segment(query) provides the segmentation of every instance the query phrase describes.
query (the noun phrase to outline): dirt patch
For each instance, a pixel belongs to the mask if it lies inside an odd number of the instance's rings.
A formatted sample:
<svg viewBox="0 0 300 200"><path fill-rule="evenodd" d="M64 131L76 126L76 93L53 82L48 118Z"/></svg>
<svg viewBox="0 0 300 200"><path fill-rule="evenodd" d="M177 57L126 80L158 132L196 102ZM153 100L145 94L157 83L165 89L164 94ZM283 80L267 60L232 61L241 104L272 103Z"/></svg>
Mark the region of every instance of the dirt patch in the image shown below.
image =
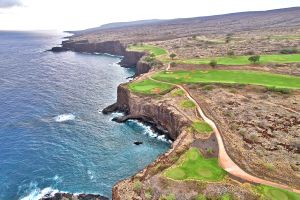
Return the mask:
<svg viewBox="0 0 300 200"><path fill-rule="evenodd" d="M219 152L217 140L215 136L215 134L211 134L209 138L205 139L197 139L193 142L191 146L194 147L198 148L201 152L204 157L207 158L218 157L218 150Z"/></svg>

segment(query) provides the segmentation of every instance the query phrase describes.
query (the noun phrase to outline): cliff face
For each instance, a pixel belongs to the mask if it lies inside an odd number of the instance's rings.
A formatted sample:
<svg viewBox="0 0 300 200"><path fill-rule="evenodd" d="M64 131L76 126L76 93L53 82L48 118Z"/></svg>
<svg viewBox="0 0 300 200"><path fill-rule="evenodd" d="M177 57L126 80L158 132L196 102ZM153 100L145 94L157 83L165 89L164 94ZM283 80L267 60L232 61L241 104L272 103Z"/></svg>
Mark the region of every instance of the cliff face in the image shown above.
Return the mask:
<svg viewBox="0 0 300 200"><path fill-rule="evenodd" d="M108 41L97 43L89 43L87 39L82 41L64 41L62 44L62 50L66 50L66 49L77 52L98 53L106 53L119 56L123 56L123 58L120 64L123 67L132 67L136 66L138 62L145 54L144 52L140 52L128 51L126 49L122 43L118 41ZM59 51L56 46L55 48L57 49L51 49L54 51Z"/></svg>
<svg viewBox="0 0 300 200"><path fill-rule="evenodd" d="M173 107L166 102L152 97L139 96L131 93L124 83L118 87L118 91L117 102L114 107L114 108L127 114L127 119L133 118L134 119L140 119L145 120L154 124L158 129L167 131L169 137L174 140L178 137L181 132L183 127L189 123L185 117Z"/></svg>

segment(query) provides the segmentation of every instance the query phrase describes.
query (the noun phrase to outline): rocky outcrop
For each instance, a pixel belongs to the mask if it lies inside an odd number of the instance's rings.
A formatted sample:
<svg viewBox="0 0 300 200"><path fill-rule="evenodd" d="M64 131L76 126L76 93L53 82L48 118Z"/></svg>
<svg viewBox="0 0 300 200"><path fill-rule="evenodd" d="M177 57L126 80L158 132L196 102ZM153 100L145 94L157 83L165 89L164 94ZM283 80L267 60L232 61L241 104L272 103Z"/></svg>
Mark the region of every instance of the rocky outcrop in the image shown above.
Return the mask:
<svg viewBox="0 0 300 200"><path fill-rule="evenodd" d="M164 101L158 100L154 98L145 96L141 96L134 94L128 89L126 84L122 84L118 87L117 98L117 103L114 104L106 108L102 111L105 114L116 111L120 111L125 113L125 116L114 119L118 122L123 122L129 119L138 119L145 122L149 123L154 126L155 126L157 130L165 134L173 140L177 138L181 132L182 128L189 123L177 110Z"/></svg>
<svg viewBox="0 0 300 200"><path fill-rule="evenodd" d="M147 63L142 61L141 59L137 64L136 67L136 75L138 75L146 73L150 71L151 70L151 66Z"/></svg>
<svg viewBox="0 0 300 200"><path fill-rule="evenodd" d="M123 58L120 64L123 67L135 67L140 59L146 54L143 52L141 52L127 51L125 46L119 41L107 41L96 43L91 43L87 40L76 41L68 40L62 42L62 47L54 47L53 46L52 51L57 52L69 50L77 52L97 53L101 53L103 54L105 53L118 56L122 56Z"/></svg>
<svg viewBox="0 0 300 200"><path fill-rule="evenodd" d="M43 200L109 200L109 198L100 195L88 194L80 194L78 195L66 193L57 193L53 195L55 196L46 196L40 199Z"/></svg>

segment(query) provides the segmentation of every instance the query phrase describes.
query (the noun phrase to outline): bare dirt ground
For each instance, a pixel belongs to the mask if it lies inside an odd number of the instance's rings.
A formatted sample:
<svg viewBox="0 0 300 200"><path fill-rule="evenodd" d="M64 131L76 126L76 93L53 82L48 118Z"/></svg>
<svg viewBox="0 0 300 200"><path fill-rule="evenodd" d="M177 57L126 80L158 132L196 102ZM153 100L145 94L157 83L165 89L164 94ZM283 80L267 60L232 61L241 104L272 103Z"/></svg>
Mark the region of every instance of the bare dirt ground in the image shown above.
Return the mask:
<svg viewBox="0 0 300 200"><path fill-rule="evenodd" d="M263 88L247 87L237 87L216 86L211 90L202 89L202 86L189 86L190 93L194 96L211 118L215 121L222 133L226 149L232 159L248 172L259 177L269 180L276 180L279 182L284 183L299 189L300 181L300 120L299 108L300 96L298 92L286 95L272 92L266 92Z"/></svg>
<svg viewBox="0 0 300 200"><path fill-rule="evenodd" d="M233 33L229 35L225 34L201 35L201 34L188 37L174 39L161 41L152 42L151 44L163 47L169 51L177 54L179 58L197 58L212 57L227 56L227 54L231 52L235 55L266 54L279 54L281 49L300 48L300 37L291 37L296 35L300 36L300 29L295 31L265 31L265 30L249 32ZM226 38L228 40L226 43Z"/></svg>

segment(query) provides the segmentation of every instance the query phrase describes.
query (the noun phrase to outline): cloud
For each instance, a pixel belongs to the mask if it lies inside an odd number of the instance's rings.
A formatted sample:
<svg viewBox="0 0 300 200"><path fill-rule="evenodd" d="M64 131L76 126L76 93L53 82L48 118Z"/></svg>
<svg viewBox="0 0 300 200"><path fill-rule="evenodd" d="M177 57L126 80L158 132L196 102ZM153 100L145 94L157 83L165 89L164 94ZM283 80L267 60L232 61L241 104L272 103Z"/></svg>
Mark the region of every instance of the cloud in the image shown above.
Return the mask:
<svg viewBox="0 0 300 200"><path fill-rule="evenodd" d="M20 6L21 5L21 1L19 0L0 0L0 8L8 8L16 6Z"/></svg>

